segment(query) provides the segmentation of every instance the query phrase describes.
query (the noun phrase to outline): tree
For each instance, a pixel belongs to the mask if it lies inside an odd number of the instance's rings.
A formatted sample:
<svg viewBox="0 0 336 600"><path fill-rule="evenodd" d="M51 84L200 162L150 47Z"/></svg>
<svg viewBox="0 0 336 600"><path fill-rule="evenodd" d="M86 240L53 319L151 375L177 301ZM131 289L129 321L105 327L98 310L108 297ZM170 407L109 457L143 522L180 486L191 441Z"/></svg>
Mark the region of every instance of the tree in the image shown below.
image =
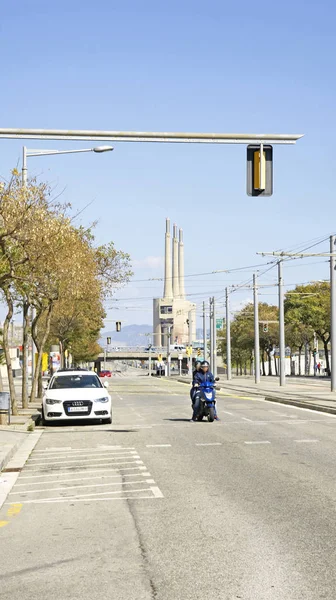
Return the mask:
<svg viewBox="0 0 336 600"><path fill-rule="evenodd" d="M10 322L13 316L14 306L18 296L17 289L26 281L30 274L32 269L33 256L37 254L37 242L42 233L41 224L44 220L44 216L51 211L48 188L45 184L38 184L34 181L30 181L25 189L23 188L18 173L14 170L10 182L2 187L0 191L0 287L7 305L7 312L4 323L3 332L3 345L7 368L12 408L13 414L17 414L17 404L12 369L8 335Z"/></svg>
<svg viewBox="0 0 336 600"><path fill-rule="evenodd" d="M327 372L330 376L329 350L328 346L330 339L330 282L313 282L308 284L296 286L294 290L286 295L285 300L285 310L286 320L296 325L299 329L302 328L305 343L311 341L314 331L321 340L323 344L325 355Z"/></svg>

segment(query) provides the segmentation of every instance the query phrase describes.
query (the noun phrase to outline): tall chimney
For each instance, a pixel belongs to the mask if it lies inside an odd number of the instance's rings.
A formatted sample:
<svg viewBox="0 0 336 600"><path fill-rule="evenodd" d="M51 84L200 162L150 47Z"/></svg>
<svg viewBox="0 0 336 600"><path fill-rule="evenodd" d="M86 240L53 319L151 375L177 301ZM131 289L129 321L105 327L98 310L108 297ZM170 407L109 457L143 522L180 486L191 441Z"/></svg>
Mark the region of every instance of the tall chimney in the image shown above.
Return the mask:
<svg viewBox="0 0 336 600"><path fill-rule="evenodd" d="M165 246L165 261L164 284L164 295L163 293L165 299L172 298L173 296L172 284L171 271L171 247L170 224L170 219L166 217L166 223Z"/></svg>
<svg viewBox="0 0 336 600"><path fill-rule="evenodd" d="M179 232L179 247L178 245L179 253L178 251L179 257L178 263L179 269L179 286L180 298L184 300L185 298L185 292L184 269L184 250L183 235L183 231L180 227Z"/></svg>
<svg viewBox="0 0 336 600"><path fill-rule="evenodd" d="M178 299L180 294L179 289L179 276L178 253L179 255L178 248L177 226L175 223L173 226L173 254L172 252L173 262L172 276L173 282L173 298Z"/></svg>

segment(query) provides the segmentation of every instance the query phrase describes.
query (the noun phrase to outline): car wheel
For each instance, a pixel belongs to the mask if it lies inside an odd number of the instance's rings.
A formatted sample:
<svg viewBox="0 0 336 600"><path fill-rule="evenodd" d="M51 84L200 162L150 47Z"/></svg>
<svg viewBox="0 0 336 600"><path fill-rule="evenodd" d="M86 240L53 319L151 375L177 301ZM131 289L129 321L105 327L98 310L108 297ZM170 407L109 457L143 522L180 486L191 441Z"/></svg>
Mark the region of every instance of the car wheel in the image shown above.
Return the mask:
<svg viewBox="0 0 336 600"><path fill-rule="evenodd" d="M112 417L110 417L108 418L102 419L103 424L112 424Z"/></svg>
<svg viewBox="0 0 336 600"><path fill-rule="evenodd" d="M49 424L49 423L45 418L44 411L42 408L42 412L41 421L43 426L48 426Z"/></svg>

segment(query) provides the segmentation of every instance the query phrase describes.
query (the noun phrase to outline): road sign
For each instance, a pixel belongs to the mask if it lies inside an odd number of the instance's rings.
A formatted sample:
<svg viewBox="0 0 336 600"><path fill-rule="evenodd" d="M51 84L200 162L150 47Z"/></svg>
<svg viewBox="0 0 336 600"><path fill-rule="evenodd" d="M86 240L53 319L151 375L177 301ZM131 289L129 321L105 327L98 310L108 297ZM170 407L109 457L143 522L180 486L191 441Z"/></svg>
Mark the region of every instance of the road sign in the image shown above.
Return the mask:
<svg viewBox="0 0 336 600"><path fill-rule="evenodd" d="M178 355L178 360L181 361L183 360L183 355L181 354Z"/></svg>
<svg viewBox="0 0 336 600"><path fill-rule="evenodd" d="M247 194L250 196L271 196L273 192L273 148L269 145L262 145L262 153L260 145L247 145Z"/></svg>
<svg viewBox="0 0 336 600"><path fill-rule="evenodd" d="M216 321L216 329L219 330L223 330L224 324L224 318L217 318Z"/></svg>

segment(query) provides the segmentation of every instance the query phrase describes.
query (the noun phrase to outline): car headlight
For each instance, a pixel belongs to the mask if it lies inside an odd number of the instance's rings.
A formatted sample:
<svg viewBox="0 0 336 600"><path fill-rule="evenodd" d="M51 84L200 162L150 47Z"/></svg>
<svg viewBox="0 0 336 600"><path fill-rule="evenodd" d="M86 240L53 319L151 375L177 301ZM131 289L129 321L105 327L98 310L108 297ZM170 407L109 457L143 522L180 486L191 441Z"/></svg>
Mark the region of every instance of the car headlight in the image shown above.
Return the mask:
<svg viewBox="0 0 336 600"><path fill-rule="evenodd" d="M103 397L101 398L95 399L94 402L105 403L109 401L109 398L107 397Z"/></svg>
<svg viewBox="0 0 336 600"><path fill-rule="evenodd" d="M46 403L51 405L56 404L62 403L61 402L61 400L54 399L48 398L46 398Z"/></svg>

